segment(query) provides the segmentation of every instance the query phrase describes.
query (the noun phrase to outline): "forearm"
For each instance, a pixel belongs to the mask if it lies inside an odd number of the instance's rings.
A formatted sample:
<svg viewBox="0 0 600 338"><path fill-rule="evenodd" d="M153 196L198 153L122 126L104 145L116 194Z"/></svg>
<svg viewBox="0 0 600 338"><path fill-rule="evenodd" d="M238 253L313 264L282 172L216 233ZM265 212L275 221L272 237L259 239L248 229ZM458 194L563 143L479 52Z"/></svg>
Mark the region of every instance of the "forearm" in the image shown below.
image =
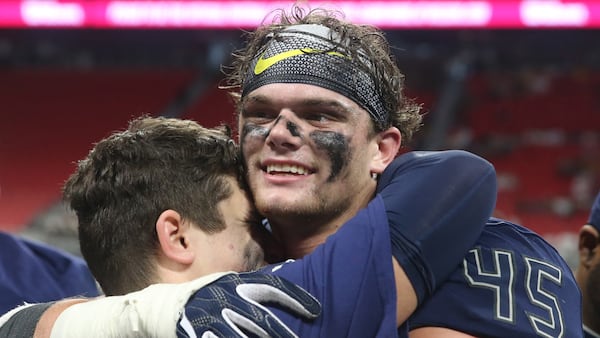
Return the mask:
<svg viewBox="0 0 600 338"><path fill-rule="evenodd" d="M392 246L392 253L410 280L420 302L432 292L452 271L479 236L494 207L496 195L496 180L494 168L490 163L473 154L462 151L447 151L443 152L421 152L404 155L389 166L381 177L378 189L383 198L388 216ZM407 296L406 292L398 297Z"/></svg>
<svg viewBox="0 0 600 338"><path fill-rule="evenodd" d="M396 317L398 326L403 324L417 308L417 297L411 282L405 272L394 257L392 258L392 262L396 284L396 295L397 293L396 302Z"/></svg>
<svg viewBox="0 0 600 338"><path fill-rule="evenodd" d="M32 337L36 338L95 337L101 338L118 337L164 337L175 336L176 325L184 306L191 294L203 286L213 281L226 273L220 273L211 275L182 284L157 284L136 292L121 296L105 297L90 299L68 299L53 303L38 304L23 306L12 311L0 318L0 337Z"/></svg>
<svg viewBox="0 0 600 338"><path fill-rule="evenodd" d="M185 305L191 295L200 288L212 282L227 273L216 273L184 283L174 284L168 284L164 283L151 285L144 289L124 295L107 297L84 303L75 304L62 311L59 316L53 318L49 316L49 320L55 320L50 338L78 338L83 336L91 338L130 337L160 338L176 336L176 326Z"/></svg>

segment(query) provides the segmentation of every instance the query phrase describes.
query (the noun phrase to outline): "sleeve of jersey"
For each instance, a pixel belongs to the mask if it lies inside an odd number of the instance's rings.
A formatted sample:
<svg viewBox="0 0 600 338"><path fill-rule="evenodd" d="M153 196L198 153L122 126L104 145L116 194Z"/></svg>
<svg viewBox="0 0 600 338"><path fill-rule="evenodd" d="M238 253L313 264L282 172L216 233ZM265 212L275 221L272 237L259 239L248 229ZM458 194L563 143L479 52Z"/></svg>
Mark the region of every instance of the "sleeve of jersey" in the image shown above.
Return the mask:
<svg viewBox="0 0 600 338"><path fill-rule="evenodd" d="M10 311L0 317L0 337L34 337L35 330L36 326L43 314L53 303L42 303L40 304L29 304L21 306Z"/></svg>
<svg viewBox="0 0 600 338"><path fill-rule="evenodd" d="M346 223L322 245L302 259L268 267L266 272L276 274L293 282L304 288L322 303L322 314L312 322L305 322L284 311L272 309L278 317L300 337L393 337L397 335L396 312L396 296L391 253L390 240L386 213L381 197L377 196L366 208L362 210L352 219Z"/></svg>
<svg viewBox="0 0 600 338"><path fill-rule="evenodd" d="M492 165L484 159L466 151L450 150L434 152L409 152L399 157L391 163L381 176L378 185L378 191L383 198L389 223L393 255L402 267L410 280L417 294L419 304L435 290L448 277L480 235L486 221L491 215L495 205L497 191L495 171Z"/></svg>

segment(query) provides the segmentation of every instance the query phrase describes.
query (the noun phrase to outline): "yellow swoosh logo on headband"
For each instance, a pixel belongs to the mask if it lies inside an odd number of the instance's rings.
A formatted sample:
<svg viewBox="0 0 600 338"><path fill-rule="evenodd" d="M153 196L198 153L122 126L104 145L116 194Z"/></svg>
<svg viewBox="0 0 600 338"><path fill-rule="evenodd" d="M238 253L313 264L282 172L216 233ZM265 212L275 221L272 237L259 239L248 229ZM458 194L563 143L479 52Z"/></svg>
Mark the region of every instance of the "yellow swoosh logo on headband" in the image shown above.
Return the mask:
<svg viewBox="0 0 600 338"><path fill-rule="evenodd" d="M324 51L317 50L310 48L303 48L301 49L295 49L286 51L275 55L268 58L263 58L264 52L260 57L257 62L254 68L254 74L259 75L267 69L276 63L291 57L303 54L317 53L321 53ZM330 51L325 54L340 56L341 57L347 57L343 54L338 52Z"/></svg>

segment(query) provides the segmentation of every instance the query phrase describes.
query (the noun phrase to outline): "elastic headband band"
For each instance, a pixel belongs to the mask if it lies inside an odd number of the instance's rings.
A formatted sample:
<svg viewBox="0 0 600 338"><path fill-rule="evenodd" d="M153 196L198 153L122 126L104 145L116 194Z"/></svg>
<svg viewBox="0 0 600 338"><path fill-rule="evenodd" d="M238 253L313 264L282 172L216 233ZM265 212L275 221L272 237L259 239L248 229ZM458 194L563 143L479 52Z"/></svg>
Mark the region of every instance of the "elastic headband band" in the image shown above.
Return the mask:
<svg viewBox="0 0 600 338"><path fill-rule="evenodd" d="M242 92L242 97L262 86L274 83L300 83L313 85L332 90L349 98L366 110L379 127L383 127L387 125L389 113L384 109L382 96L374 80L357 62L347 55L337 34L325 26L313 24L292 25L275 35L271 35L259 53L254 57L243 85Z"/></svg>

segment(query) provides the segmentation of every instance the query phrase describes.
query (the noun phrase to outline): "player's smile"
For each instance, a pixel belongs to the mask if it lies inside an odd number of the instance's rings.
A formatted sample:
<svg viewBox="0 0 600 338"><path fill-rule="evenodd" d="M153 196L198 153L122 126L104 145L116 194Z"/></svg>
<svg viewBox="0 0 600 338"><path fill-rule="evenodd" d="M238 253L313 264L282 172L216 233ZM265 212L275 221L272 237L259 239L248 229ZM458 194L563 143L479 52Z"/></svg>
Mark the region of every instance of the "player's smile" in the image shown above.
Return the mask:
<svg viewBox="0 0 600 338"><path fill-rule="evenodd" d="M315 169L309 167L303 164L295 162L274 160L272 159L267 159L260 165L264 173L266 181L272 184L277 184L290 183L304 180L311 175L315 173Z"/></svg>
<svg viewBox="0 0 600 338"><path fill-rule="evenodd" d="M301 166L296 165L292 164L270 164L272 165L267 165L266 170L268 174L277 175L284 175L288 174L293 175L309 175L309 170Z"/></svg>

